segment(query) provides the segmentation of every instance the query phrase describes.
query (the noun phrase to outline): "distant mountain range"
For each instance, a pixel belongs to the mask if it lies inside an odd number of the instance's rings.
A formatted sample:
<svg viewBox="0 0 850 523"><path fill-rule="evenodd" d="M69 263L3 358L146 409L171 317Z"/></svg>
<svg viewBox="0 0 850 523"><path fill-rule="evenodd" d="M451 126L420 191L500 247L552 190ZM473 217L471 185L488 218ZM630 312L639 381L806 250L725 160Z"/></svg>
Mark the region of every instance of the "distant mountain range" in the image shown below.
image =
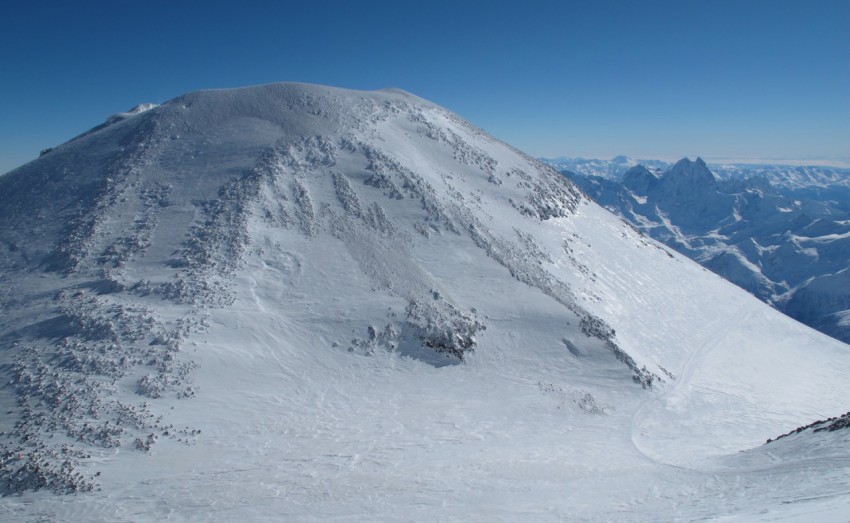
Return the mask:
<svg viewBox="0 0 850 523"><path fill-rule="evenodd" d="M622 216L643 232L688 256L796 319L843 341L850 341L850 169L769 165L709 165L699 158L694 161L685 158L672 165L662 161L637 161L621 156L608 160L564 159L547 160L600 204Z"/></svg>
<svg viewBox="0 0 850 523"><path fill-rule="evenodd" d="M775 187L787 189L850 187L850 168L845 168L814 165L806 166L765 163L707 163L707 166L718 180L763 178ZM673 162L654 159L635 159L622 155L609 160L563 157L540 159L560 171L567 171L584 176L591 176L621 180L628 170L638 165L642 165L656 172L662 172L673 166Z"/></svg>

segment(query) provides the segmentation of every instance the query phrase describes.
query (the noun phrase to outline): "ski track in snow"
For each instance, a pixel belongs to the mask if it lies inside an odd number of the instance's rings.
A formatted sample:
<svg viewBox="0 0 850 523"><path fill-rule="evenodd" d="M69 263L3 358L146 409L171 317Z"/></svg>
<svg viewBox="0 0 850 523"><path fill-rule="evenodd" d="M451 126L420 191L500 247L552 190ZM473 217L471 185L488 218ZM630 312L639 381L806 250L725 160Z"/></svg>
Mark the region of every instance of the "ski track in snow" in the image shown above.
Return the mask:
<svg viewBox="0 0 850 523"><path fill-rule="evenodd" d="M723 343L723 335L707 339L695 350L690 353L684 365L679 372L679 378L672 387L668 388L661 393L647 399L637 410L631 419L631 439L636 449L644 456L656 463L697 471L701 469L687 467L680 463L676 463L669 459L663 459L663 455L672 456L669 452L664 453L665 448L655 452L647 450L645 445L641 445L640 440L651 441L653 435L650 430L644 437L644 429L641 428L648 416L648 411L653 409L662 410L665 400L673 397L690 387L691 381L700 359L716 347L719 343ZM740 307L729 313L728 317L718 317L709 324L707 330L719 332L724 332L718 327L731 328L738 324L745 323L751 314L746 307Z"/></svg>

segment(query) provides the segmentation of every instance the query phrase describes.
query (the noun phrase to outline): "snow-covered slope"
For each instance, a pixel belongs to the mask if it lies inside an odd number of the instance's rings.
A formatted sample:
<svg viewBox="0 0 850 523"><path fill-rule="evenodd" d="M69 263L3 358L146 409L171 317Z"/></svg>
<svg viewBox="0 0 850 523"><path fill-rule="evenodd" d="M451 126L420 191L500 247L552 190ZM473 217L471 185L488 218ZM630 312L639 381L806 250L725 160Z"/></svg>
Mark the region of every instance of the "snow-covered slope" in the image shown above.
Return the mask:
<svg viewBox="0 0 850 523"><path fill-rule="evenodd" d="M850 252L850 208L845 198L831 198L841 188L821 189L811 186L804 190L781 190L761 178L738 180L719 180L703 161L683 159L661 174L641 165L629 169L618 183L608 178L588 177L566 173L599 203L626 218L642 231L695 260L802 322L846 342L850 342L850 281L846 270Z"/></svg>
<svg viewBox="0 0 850 523"><path fill-rule="evenodd" d="M361 92L298 84L192 93L87 133L0 179L0 322L2 490L0 514L7 519L324 521L333 520L641 520L752 517L766 510L792 516L802 507L846 515L850 477L846 440L830 445L827 463L815 448L810 459L755 468L735 455L805 422L846 411L847 346L790 320L717 276L649 239L589 200L555 171L496 140L450 112L402 91Z"/></svg>

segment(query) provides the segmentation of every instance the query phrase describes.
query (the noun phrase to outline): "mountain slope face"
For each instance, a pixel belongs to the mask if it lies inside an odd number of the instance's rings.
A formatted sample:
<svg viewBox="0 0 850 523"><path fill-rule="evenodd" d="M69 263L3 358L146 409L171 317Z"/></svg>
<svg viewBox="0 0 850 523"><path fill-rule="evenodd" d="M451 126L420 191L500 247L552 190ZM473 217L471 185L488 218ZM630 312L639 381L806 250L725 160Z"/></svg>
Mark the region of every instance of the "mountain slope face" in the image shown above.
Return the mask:
<svg viewBox="0 0 850 523"><path fill-rule="evenodd" d="M695 260L796 319L845 342L850 342L850 274L847 270L847 261L850 257L850 211L844 198L833 200L828 197L841 187L819 189L823 194L815 195L816 187L796 190L778 189L762 178L722 181L717 179L702 160L691 161L685 158L663 173L638 165L625 172L621 182L595 177L574 176L570 177L599 203L624 217L645 233Z"/></svg>
<svg viewBox="0 0 850 523"><path fill-rule="evenodd" d="M662 514L693 518L771 509L786 500L806 500L816 491L842 504L850 480L844 460L826 466L834 481L825 484L804 468L777 462L770 473L785 480L786 490L766 489L761 474L718 458L752 447L796 425L846 410L841 392L850 364L846 346L793 322L688 260L666 250L588 200L557 172L505 145L440 107L400 91L360 92L297 84L276 84L245 89L197 92L115 118L0 179L0 363L3 369L0 485L6 497L0 512L11 519L156 520L167 516L190 520L469 519L656 519Z"/></svg>

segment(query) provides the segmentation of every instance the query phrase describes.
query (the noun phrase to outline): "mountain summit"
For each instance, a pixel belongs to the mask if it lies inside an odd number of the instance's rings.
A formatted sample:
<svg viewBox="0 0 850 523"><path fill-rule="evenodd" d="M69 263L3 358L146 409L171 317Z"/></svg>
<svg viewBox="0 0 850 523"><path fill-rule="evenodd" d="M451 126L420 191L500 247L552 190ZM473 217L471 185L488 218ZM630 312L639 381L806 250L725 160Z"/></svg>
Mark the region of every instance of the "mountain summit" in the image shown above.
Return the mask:
<svg viewBox="0 0 850 523"><path fill-rule="evenodd" d="M749 465L763 458L759 444L804 422L840 413L850 357L844 345L788 319L744 292L659 245L595 204L555 171L493 138L455 114L401 90L364 92L301 84L274 84L240 89L196 92L117 117L0 178L0 355L3 373L0 484L4 494L24 493L25 505L8 507L19 521L43 517L110 520L173 517L188 519L545 519L561 513L585 519L623 515L617 507L642 505L640 519L730 513L777 506L775 490ZM823 486L807 469L781 463L772 470L790 496L805 498ZM837 435L817 433L818 443L846 452ZM42 497L38 489L86 495ZM735 498L745 484L749 498Z"/></svg>

